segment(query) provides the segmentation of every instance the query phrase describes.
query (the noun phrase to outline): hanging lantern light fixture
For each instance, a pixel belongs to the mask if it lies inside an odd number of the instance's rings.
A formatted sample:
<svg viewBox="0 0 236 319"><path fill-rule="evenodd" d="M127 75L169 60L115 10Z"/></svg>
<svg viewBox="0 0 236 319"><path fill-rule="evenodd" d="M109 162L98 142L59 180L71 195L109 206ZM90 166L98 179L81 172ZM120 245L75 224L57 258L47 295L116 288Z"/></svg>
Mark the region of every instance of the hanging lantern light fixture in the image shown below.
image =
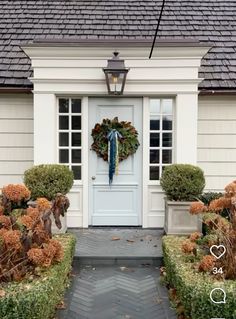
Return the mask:
<svg viewBox="0 0 236 319"><path fill-rule="evenodd" d="M129 69L125 67L125 64L123 59L119 59L119 52L114 52L113 55L112 59L108 59L108 63L106 68L103 68L104 74L105 72L106 82L109 96L110 95L122 95L124 90L126 79L127 74L129 71Z"/></svg>

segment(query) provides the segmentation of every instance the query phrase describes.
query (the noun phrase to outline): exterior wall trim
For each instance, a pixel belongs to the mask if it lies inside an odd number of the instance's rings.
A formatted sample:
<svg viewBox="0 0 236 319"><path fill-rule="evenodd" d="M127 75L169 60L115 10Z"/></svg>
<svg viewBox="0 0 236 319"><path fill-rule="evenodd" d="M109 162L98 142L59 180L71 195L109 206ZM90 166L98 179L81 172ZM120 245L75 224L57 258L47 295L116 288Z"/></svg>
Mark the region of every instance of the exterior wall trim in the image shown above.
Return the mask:
<svg viewBox="0 0 236 319"><path fill-rule="evenodd" d="M69 227L88 227L89 222L88 209L89 179L88 154L89 150L88 113L88 107L89 97L107 97L107 90L102 67L106 66L107 60L117 47L110 45L102 47L81 46L62 46L59 51L57 46L43 46L36 45L23 48L32 60L35 78L30 79L34 84L35 140L35 164L44 163L57 163L57 157L55 124L56 120L56 101L58 96L81 97L82 101L82 146L84 150L82 157L82 182L74 185L70 194L71 206L69 213ZM174 149L175 162L182 162L195 164L197 160L197 124L198 84L202 81L198 77L198 69L203 55L208 51L209 47L193 46L168 48L168 46L162 46L155 50L152 60L148 60L149 47L135 47L128 43L122 49L122 56L125 60L126 66L130 68L123 97L143 97L143 138L149 129L149 97L170 97L175 99L175 121L176 125ZM143 187L142 204L143 212L142 221L143 227L162 227L164 222L164 206L163 195L160 185L153 183L149 181L149 174L146 169L149 165L149 142L147 136L143 140Z"/></svg>

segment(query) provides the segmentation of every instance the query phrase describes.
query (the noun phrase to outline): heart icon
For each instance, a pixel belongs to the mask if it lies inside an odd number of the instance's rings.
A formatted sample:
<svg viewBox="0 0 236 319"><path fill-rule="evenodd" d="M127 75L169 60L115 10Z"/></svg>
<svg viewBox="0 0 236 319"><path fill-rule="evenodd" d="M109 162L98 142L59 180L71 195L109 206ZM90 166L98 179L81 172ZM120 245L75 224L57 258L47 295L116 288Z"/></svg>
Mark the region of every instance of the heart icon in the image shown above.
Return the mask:
<svg viewBox="0 0 236 319"><path fill-rule="evenodd" d="M210 247L210 251L213 256L217 259L219 259L226 253L226 249L225 246L221 245L213 245ZM215 250L215 254L214 252Z"/></svg>

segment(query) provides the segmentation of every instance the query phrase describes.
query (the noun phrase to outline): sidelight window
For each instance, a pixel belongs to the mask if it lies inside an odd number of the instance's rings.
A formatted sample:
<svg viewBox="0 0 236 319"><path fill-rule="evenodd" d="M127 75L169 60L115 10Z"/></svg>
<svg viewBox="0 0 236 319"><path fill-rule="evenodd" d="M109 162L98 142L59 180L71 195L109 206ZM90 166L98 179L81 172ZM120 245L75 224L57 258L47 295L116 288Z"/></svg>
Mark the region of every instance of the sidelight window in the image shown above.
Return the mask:
<svg viewBox="0 0 236 319"><path fill-rule="evenodd" d="M150 120L149 143L149 180L159 180L163 171L167 165L171 164L173 160L173 99L158 99L150 99Z"/></svg>
<svg viewBox="0 0 236 319"><path fill-rule="evenodd" d="M58 159L59 163L66 165L73 171L75 180L81 180L81 167L82 163L81 159L82 155L82 149L81 136L82 132L81 117L81 99L71 98L59 98L59 102L58 109L59 109L58 116Z"/></svg>

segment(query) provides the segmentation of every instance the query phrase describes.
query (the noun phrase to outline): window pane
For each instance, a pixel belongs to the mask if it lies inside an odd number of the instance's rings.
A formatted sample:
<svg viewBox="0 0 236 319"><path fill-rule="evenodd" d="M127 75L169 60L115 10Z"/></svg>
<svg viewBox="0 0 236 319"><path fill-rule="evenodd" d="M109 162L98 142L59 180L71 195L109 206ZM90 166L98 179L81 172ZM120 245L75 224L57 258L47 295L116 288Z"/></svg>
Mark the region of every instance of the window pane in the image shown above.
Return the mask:
<svg viewBox="0 0 236 319"><path fill-rule="evenodd" d="M163 150L162 155L162 163L167 164L172 163L172 150Z"/></svg>
<svg viewBox="0 0 236 319"><path fill-rule="evenodd" d="M163 116L163 125L162 123L163 127L163 130L172 130L172 117L170 116Z"/></svg>
<svg viewBox="0 0 236 319"><path fill-rule="evenodd" d="M72 133L72 146L81 146L81 133Z"/></svg>
<svg viewBox="0 0 236 319"><path fill-rule="evenodd" d="M76 149L72 150L72 163L81 163L81 150L74 150Z"/></svg>
<svg viewBox="0 0 236 319"><path fill-rule="evenodd" d="M159 180L159 167L157 166L152 167L154 166L150 167L150 180Z"/></svg>
<svg viewBox="0 0 236 319"><path fill-rule="evenodd" d="M69 111L69 99L59 99L59 113L68 113Z"/></svg>
<svg viewBox="0 0 236 319"><path fill-rule="evenodd" d="M69 150L66 150L62 149L64 150L59 150L59 162L62 163L68 163L69 161Z"/></svg>
<svg viewBox="0 0 236 319"><path fill-rule="evenodd" d="M151 99L150 102L150 113L156 113L156 114L160 113L160 99Z"/></svg>
<svg viewBox="0 0 236 319"><path fill-rule="evenodd" d="M81 128L81 116L72 116L72 130L80 130Z"/></svg>
<svg viewBox="0 0 236 319"><path fill-rule="evenodd" d="M72 166L72 170L74 175L74 179L77 180L81 180L81 166Z"/></svg>
<svg viewBox="0 0 236 319"><path fill-rule="evenodd" d="M162 142L163 147L172 147L172 133L163 133L163 144Z"/></svg>
<svg viewBox="0 0 236 319"><path fill-rule="evenodd" d="M165 114L172 114L172 100L170 99L163 99L162 106L162 113Z"/></svg>
<svg viewBox="0 0 236 319"><path fill-rule="evenodd" d="M81 100L79 99L72 99L72 113L81 113Z"/></svg>
<svg viewBox="0 0 236 319"><path fill-rule="evenodd" d="M59 146L69 146L69 133L59 133Z"/></svg>
<svg viewBox="0 0 236 319"><path fill-rule="evenodd" d="M159 163L159 150L150 150L150 163Z"/></svg>
<svg viewBox="0 0 236 319"><path fill-rule="evenodd" d="M150 146L153 147L159 147L160 145L160 134L158 133L150 133Z"/></svg>
<svg viewBox="0 0 236 319"><path fill-rule="evenodd" d="M156 118L151 118L150 123L150 130L159 130L160 128L160 117L154 117Z"/></svg>
<svg viewBox="0 0 236 319"><path fill-rule="evenodd" d="M69 129L69 117L67 116L59 116L59 129Z"/></svg>

